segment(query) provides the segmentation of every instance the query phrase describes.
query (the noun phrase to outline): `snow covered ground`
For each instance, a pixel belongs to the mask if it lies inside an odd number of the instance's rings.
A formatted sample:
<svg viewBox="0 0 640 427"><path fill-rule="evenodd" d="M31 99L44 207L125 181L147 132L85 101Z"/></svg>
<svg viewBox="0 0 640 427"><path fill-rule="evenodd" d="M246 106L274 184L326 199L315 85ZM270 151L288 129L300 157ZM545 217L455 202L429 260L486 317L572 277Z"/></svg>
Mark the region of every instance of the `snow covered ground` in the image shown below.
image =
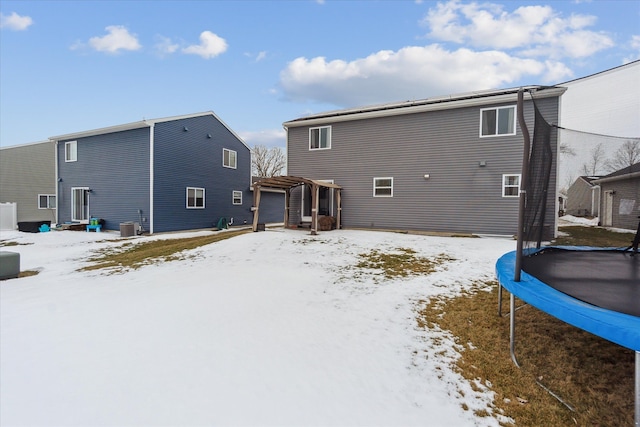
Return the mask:
<svg viewBox="0 0 640 427"><path fill-rule="evenodd" d="M415 317L422 301L438 295L456 295L479 280L493 280L495 262L502 254L515 249L515 240L496 238L453 238L341 229L312 236L305 231L276 229L258 233L250 233L191 250L187 260L161 263L120 274L77 271L96 250L128 242L204 235L210 231L120 239L119 234L58 231L39 233L2 232L0 239L21 243L0 249L20 253L21 270L39 270L39 275L0 282L0 424L43 426L186 426L203 425L250 426L499 426L496 418L474 416L474 410L491 409L492 391L483 384L471 384L450 368L459 351L447 331L418 329ZM389 280L355 267L359 255L375 249L388 252L407 247L426 257L447 254L453 258L431 275Z"/></svg>

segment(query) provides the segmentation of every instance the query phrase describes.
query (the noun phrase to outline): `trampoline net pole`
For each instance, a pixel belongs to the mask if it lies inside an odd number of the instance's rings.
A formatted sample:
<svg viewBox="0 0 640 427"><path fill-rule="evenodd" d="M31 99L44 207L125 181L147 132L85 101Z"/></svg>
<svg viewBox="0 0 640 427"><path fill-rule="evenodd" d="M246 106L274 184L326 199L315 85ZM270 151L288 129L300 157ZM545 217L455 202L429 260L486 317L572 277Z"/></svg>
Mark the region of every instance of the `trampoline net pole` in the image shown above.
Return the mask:
<svg viewBox="0 0 640 427"><path fill-rule="evenodd" d="M530 137L524 116L523 99L525 91L521 88L518 92L517 99L517 112L518 120L523 136L524 143L523 148L521 179L519 194L519 206L516 255L515 266L514 281L519 282L521 274L521 269L523 246L524 224L524 215L526 204L526 188L528 180L528 175L530 151Z"/></svg>

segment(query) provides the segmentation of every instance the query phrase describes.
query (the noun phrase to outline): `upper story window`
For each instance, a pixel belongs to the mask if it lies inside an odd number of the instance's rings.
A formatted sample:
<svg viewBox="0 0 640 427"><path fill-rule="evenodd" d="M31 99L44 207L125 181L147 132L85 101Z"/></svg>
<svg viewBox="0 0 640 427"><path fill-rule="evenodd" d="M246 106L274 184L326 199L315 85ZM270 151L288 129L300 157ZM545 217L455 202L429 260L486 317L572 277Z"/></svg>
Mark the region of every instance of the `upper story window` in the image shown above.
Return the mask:
<svg viewBox="0 0 640 427"><path fill-rule="evenodd" d="M309 150L327 149L331 148L331 126L324 126L326 127L309 128Z"/></svg>
<svg viewBox="0 0 640 427"><path fill-rule="evenodd" d="M47 194L39 194L38 197L38 208L41 209L55 209L56 207L56 197L55 195Z"/></svg>
<svg viewBox="0 0 640 427"><path fill-rule="evenodd" d="M504 107L485 109L481 109L481 137L508 135L515 135L516 131L516 127L515 123L516 117L516 106L507 106L509 107Z"/></svg>
<svg viewBox="0 0 640 427"><path fill-rule="evenodd" d="M235 151L224 148L223 151L223 166L229 168L236 169L237 167L237 152Z"/></svg>
<svg viewBox="0 0 640 427"><path fill-rule="evenodd" d="M186 192L186 198L187 196L186 204L187 209L203 209L205 206L205 189L201 188L187 187Z"/></svg>
<svg viewBox="0 0 640 427"><path fill-rule="evenodd" d="M71 141L65 143L65 162L73 162L77 161L77 141Z"/></svg>
<svg viewBox="0 0 640 427"><path fill-rule="evenodd" d="M373 178L373 197L393 197L393 177L384 177L380 178Z"/></svg>
<svg viewBox="0 0 640 427"><path fill-rule="evenodd" d="M502 197L519 197L520 184L521 180L521 174L515 174L511 175L507 174L503 174L502 185Z"/></svg>
<svg viewBox="0 0 640 427"><path fill-rule="evenodd" d="M242 205L242 191L233 191L232 194L232 201L233 205Z"/></svg>

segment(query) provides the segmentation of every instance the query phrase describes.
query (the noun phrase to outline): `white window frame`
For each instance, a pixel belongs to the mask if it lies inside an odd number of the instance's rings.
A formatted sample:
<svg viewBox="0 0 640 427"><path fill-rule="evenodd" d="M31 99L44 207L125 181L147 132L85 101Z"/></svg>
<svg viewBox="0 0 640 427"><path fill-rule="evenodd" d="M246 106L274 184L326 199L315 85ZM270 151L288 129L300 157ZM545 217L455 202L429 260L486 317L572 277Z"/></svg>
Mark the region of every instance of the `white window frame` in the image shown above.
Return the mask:
<svg viewBox="0 0 640 427"><path fill-rule="evenodd" d="M57 204L56 195L54 194L38 194L38 209L55 209L57 208ZM42 206L41 202L41 198L43 198L46 197L46 206Z"/></svg>
<svg viewBox="0 0 640 427"><path fill-rule="evenodd" d="M313 127L309 129L309 150L327 150L331 149L332 130L330 126L323 126L319 127ZM321 146L321 140L320 136L322 135L322 130L326 130L326 146ZM312 144L313 138L313 134L317 131L318 136L317 140L319 145L317 147L313 147Z"/></svg>
<svg viewBox="0 0 640 427"><path fill-rule="evenodd" d="M225 148L223 148L223 166L227 168L236 169L237 169L237 153L236 151Z"/></svg>
<svg viewBox="0 0 640 427"><path fill-rule="evenodd" d="M186 208L189 209L205 209L206 202L205 193L205 188L195 187L186 187ZM198 190L202 192L202 206L198 206L196 201L198 200L197 194ZM194 191L193 201L194 199L194 206L190 206L189 203L189 195L190 190Z"/></svg>
<svg viewBox="0 0 640 427"><path fill-rule="evenodd" d="M232 204L235 205L242 205L242 191L239 191L235 190L233 191L232 192Z"/></svg>
<svg viewBox="0 0 640 427"><path fill-rule="evenodd" d="M78 221L82 223L88 223L90 216L90 191L89 187L71 187L71 221ZM77 201L78 196L82 199Z"/></svg>
<svg viewBox="0 0 640 427"><path fill-rule="evenodd" d="M373 180L373 197L393 197L393 177L374 177ZM377 181L379 181L380 180L390 180L390 185L386 186L379 185ZM387 190L385 189L390 189L390 194L377 194L377 190Z"/></svg>
<svg viewBox="0 0 640 427"><path fill-rule="evenodd" d="M65 143L65 162L76 162L77 160L77 141L70 141Z"/></svg>
<svg viewBox="0 0 640 427"><path fill-rule="evenodd" d="M499 107L485 108L480 110L480 121L479 134L481 138L497 137L504 136L516 135L516 126L517 110L516 105L512 105L508 106L503 106ZM511 124L510 124L512 131L508 133L500 133L500 111L504 110L513 110L513 116L511 119ZM495 128L492 133L487 134L483 134L483 129L484 113L489 111L495 111L496 116L495 123Z"/></svg>
<svg viewBox="0 0 640 427"><path fill-rule="evenodd" d="M519 197L521 187L522 179L521 174L502 174L502 198L515 198ZM509 177L518 177L518 185L508 184L507 182ZM516 194L506 194L506 190L509 188L517 188Z"/></svg>

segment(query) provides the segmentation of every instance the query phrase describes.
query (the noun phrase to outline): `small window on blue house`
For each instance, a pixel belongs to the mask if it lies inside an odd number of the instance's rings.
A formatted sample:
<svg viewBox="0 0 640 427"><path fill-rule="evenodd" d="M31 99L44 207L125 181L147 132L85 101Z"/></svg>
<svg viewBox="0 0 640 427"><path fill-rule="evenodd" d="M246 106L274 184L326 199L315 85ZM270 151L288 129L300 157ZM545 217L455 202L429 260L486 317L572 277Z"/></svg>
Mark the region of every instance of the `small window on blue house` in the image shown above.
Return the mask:
<svg viewBox="0 0 640 427"><path fill-rule="evenodd" d="M373 197L393 197L393 177L384 177L380 178L373 178Z"/></svg>
<svg viewBox="0 0 640 427"><path fill-rule="evenodd" d="M331 126L324 126L326 127L309 128L309 150L330 149L331 147Z"/></svg>
<svg viewBox="0 0 640 427"><path fill-rule="evenodd" d="M55 195L47 194L39 194L38 197L38 208L41 209L55 209L56 207L56 197Z"/></svg>
<svg viewBox="0 0 640 427"><path fill-rule="evenodd" d="M65 143L65 162L73 162L77 161L77 141L71 141Z"/></svg>
<svg viewBox="0 0 640 427"><path fill-rule="evenodd" d="M230 150L225 148L224 150L223 148L223 166L229 168L236 169L237 167L237 152L232 150Z"/></svg>
<svg viewBox="0 0 640 427"><path fill-rule="evenodd" d="M201 188L187 187L186 192L187 201L186 206L189 209L203 209L205 206L205 189Z"/></svg>
<svg viewBox="0 0 640 427"><path fill-rule="evenodd" d="M232 198L233 205L242 205L242 191L233 191Z"/></svg>
<svg viewBox="0 0 640 427"><path fill-rule="evenodd" d="M519 197L519 194L521 178L520 174L508 175L510 174L503 174L502 187L503 188L502 193L502 197Z"/></svg>
<svg viewBox="0 0 640 427"><path fill-rule="evenodd" d="M483 109L481 111L481 137L509 135L515 135L516 106L510 106L506 107Z"/></svg>

